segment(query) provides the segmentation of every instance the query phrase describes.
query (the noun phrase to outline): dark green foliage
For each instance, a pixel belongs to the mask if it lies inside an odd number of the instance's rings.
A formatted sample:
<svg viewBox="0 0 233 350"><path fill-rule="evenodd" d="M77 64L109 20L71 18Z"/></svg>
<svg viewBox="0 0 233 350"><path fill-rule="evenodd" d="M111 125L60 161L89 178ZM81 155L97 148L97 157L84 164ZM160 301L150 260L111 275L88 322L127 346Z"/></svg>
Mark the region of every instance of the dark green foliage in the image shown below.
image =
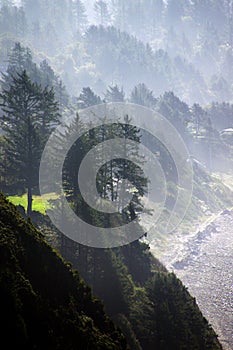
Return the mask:
<svg viewBox="0 0 233 350"><path fill-rule="evenodd" d="M203 317L198 308L195 299L190 296L186 289L174 274L158 273L146 284L146 292L152 304L153 314L149 316L153 323L154 329L156 329L156 333L152 334L150 339L144 339L146 349L172 349L176 350L185 349L221 349L216 336L208 323Z"/></svg>
<svg viewBox="0 0 233 350"><path fill-rule="evenodd" d="M123 331L130 345L135 349L143 349L147 350L158 349L215 350L222 349L213 330L201 313L195 301L174 274L168 273L162 264L151 254L147 245L137 241L123 247L111 250L97 249L85 247L63 238L62 254L74 264L84 278L92 287L94 291L104 302L108 312Z"/></svg>
<svg viewBox="0 0 233 350"><path fill-rule="evenodd" d="M127 156L134 156L143 165L143 159L140 159L137 146L131 147L126 143L127 139L140 143L140 130L134 126L130 124L130 119L126 115L124 124L120 123L107 124L97 128L92 129L88 132L84 133L73 145L68 153L64 164L63 175L63 182L67 194L74 207L82 218L87 222L92 218L91 220L97 221L100 226L107 227L111 226L110 223L115 221L118 227L120 222L129 222L135 219L141 212L143 207L140 198L146 192L147 186L147 181L141 169L131 161L126 161ZM102 214L92 209L83 201L78 184L78 175L79 167L83 158L93 147L106 140L120 137L124 140L122 143L122 151L125 156L121 159L114 159L104 165L100 153L95 161L99 161L100 169L97 176L97 189L101 197L107 199L111 202L116 202L119 209L119 215L109 214ZM124 203L120 195L120 187L122 179L126 179L131 183L125 188L124 186L124 191L128 189L129 191L136 188L133 193L131 202L125 207ZM77 120L67 128L67 134L76 127L81 131L82 129L82 121ZM66 140L66 133L62 138Z"/></svg>
<svg viewBox="0 0 233 350"><path fill-rule="evenodd" d="M173 92L166 92L160 99L157 104L156 108L158 111L160 113L168 119L178 130L185 139L187 132L187 131L186 127L191 117L190 112L189 106L184 102L180 100L177 96L175 96Z"/></svg>
<svg viewBox="0 0 233 350"><path fill-rule="evenodd" d="M69 97L66 91L66 89L61 80L54 72L46 60L44 60L38 65L33 61L32 54L31 50L27 47L22 46L19 42L16 42L9 52L7 62L8 64L6 70L2 75L1 84L2 89L6 89L8 90L13 82L13 78L17 78L17 75L23 73L25 70L31 81L39 85L43 88L54 89L55 97L59 104L59 108L60 112L64 110L67 106L69 101Z"/></svg>
<svg viewBox="0 0 233 350"><path fill-rule="evenodd" d="M90 291L80 279L45 242L41 234L33 228L30 222L26 223L11 205L1 196L0 206L1 262L0 280L3 305L1 309L5 318L4 333L6 337L14 331L18 343L22 344L29 349L36 343L38 349L48 346L55 349L73 349L77 344L85 349L88 342L90 349L125 349L126 345L123 337L106 316L99 301L93 298ZM137 242L132 243L128 246L111 250L89 248L74 243L63 237L61 250L64 257L73 263L87 282L92 286L94 291L105 303L107 311L121 328L133 349L160 349L217 350L221 347L214 332L199 310L194 300L174 274L168 274L165 269L151 254L147 245ZM41 216L40 225L46 225L48 230L50 224ZM41 337L36 337L39 331Z"/></svg>
<svg viewBox="0 0 233 350"><path fill-rule="evenodd" d="M81 92L78 98L78 104L77 102L78 108L83 109L88 107L97 105L101 103L101 101L100 97L95 94L90 87L84 87Z"/></svg>
<svg viewBox="0 0 233 350"><path fill-rule="evenodd" d="M11 82L9 88L4 88L0 96L0 105L4 114L1 121L1 126L4 133L3 156L1 160L4 164L2 167L9 177L10 181L9 185L16 184L17 188L21 190L27 189L28 195L28 214L31 215L32 205L32 189L38 186L39 166L40 159L45 143L53 128L58 122L58 105L55 101L53 89L47 88L43 89L37 84L31 81L25 70L21 73L16 73L11 76Z"/></svg>
<svg viewBox="0 0 233 350"><path fill-rule="evenodd" d="M116 252L121 258L125 265L127 266L129 274L132 275L133 281L137 284L142 286L153 275L152 271L153 257L149 251L149 247L146 243L138 242L140 241L135 241L130 244L119 248ZM165 269L163 266L156 265L156 270Z"/></svg>
<svg viewBox="0 0 233 350"><path fill-rule="evenodd" d="M120 314L116 317L115 318L115 322L119 325L127 339L128 343L133 350L142 350L142 348L139 341L137 340L133 331L132 326L127 317L122 314Z"/></svg>
<svg viewBox="0 0 233 350"><path fill-rule="evenodd" d="M122 334L104 312L102 303L91 295L91 291L80 278L77 272L72 271L68 265L45 242L43 237L31 224L24 221L17 212L15 208L11 205L0 194L0 271L1 317L3 321L1 327L2 341L6 341L9 348L22 345L24 349L78 349L114 349L118 350L127 348L125 340Z"/></svg>

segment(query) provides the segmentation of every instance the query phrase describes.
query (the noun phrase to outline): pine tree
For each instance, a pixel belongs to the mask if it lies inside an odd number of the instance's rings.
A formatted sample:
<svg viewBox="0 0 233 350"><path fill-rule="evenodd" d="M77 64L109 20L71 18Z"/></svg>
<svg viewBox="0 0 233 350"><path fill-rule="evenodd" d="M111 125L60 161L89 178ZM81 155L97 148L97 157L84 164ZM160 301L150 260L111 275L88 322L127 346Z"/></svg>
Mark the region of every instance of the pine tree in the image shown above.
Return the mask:
<svg viewBox="0 0 233 350"><path fill-rule="evenodd" d="M123 149L123 153L125 154L124 158L120 160L116 160L115 168L113 171L114 177L120 181L123 179L127 179L130 183L129 188L125 188L125 185L123 185L122 192L128 191L132 193L133 196L131 201L125 209L122 205L122 200L119 201L119 211L122 211L124 216L127 221L131 221L135 219L142 210L144 205L141 203L141 199L146 192L147 184L147 180L143 174L142 169L137 165L131 161L127 161L127 156L131 155L137 159L137 163L141 163L143 165L144 160L140 158L139 153L139 145L141 138L141 131L136 127L130 124L131 120L127 114L124 119L124 123L118 125L120 130L119 135L123 140L122 145ZM127 140L131 140L135 142L134 148L127 146ZM115 197L118 198L120 194L118 192Z"/></svg>
<svg viewBox="0 0 233 350"><path fill-rule="evenodd" d="M44 88L48 87L54 89L55 96L57 101L59 104L59 113L61 114L69 104L69 96L65 87L61 79L56 75L51 67L46 60L43 60L40 64L39 71L39 75L36 81L39 84Z"/></svg>
<svg viewBox="0 0 233 350"><path fill-rule="evenodd" d="M217 131L213 128L213 125L210 117L208 117L207 120L205 128L205 140L207 148L207 153L208 151L207 158L207 163L209 170L209 171L213 171L213 163L215 147L219 136Z"/></svg>
<svg viewBox="0 0 233 350"><path fill-rule="evenodd" d="M141 83L136 86L135 87L131 93L130 100L133 103L137 104L151 108L154 108L156 104L157 100L156 99L153 95L153 92L150 90L148 88L145 84Z"/></svg>
<svg viewBox="0 0 233 350"><path fill-rule="evenodd" d="M195 103L192 108L193 122L194 122L195 128L196 138L199 135L201 123L202 125L204 122L206 112L202 109L200 105Z"/></svg>
<svg viewBox="0 0 233 350"><path fill-rule="evenodd" d="M140 130L132 125L130 125L130 119L126 115L124 123L104 124L104 118L103 123L100 127L93 129L90 128L90 132L85 134L78 140L77 140L68 153L64 167L66 193L76 205L79 211L83 211L78 214L86 216L90 209L81 200L78 182L78 173L81 162L86 153L90 151L95 146L107 140L118 138L122 138L122 154L125 155L122 159L113 159L103 165L103 158L100 151L96 156L94 162L99 162L100 168L96 180L96 185L98 192L101 197L113 202L117 203L118 208L121 218L124 222L129 222L135 219L142 210L143 206L141 202L141 198L146 193L147 183L147 179L144 177L142 169L131 161L127 160L127 157L134 157L137 162L143 164L143 159L140 158L138 149L140 141ZM112 219L107 215L100 215L96 213L98 220L104 224ZM132 192L132 199L125 209L125 193ZM70 125L70 130L74 130L74 127L82 128L82 123L78 120L75 126ZM135 141L135 146L131 147L127 144L127 140ZM126 185L124 180L128 180L129 184ZM89 215L94 215L91 211Z"/></svg>
<svg viewBox="0 0 233 350"><path fill-rule="evenodd" d="M54 95L53 90L43 89L37 84L32 82L25 70L22 73L18 73L16 77L12 77L12 82L8 90L5 87L0 95L2 110L4 114L2 120L1 126L4 132L4 137L6 144L5 153L6 159L2 160L8 165L5 169L9 175L14 179L14 181L21 190L27 189L27 212L29 216L32 211L32 190L38 186L38 181L39 163L42 151L47 138L53 127L58 122L58 106L54 99Z"/></svg>
<svg viewBox="0 0 233 350"><path fill-rule="evenodd" d="M121 89L117 86L119 85L115 85L113 86L109 86L105 94L105 102L124 102L125 100L125 94L122 87Z"/></svg>
<svg viewBox="0 0 233 350"><path fill-rule="evenodd" d="M78 108L83 109L92 106L97 105L101 103L101 101L100 97L96 95L90 87L84 87L81 92L78 98L77 104Z"/></svg>
<svg viewBox="0 0 233 350"><path fill-rule="evenodd" d="M79 193L78 180L77 182L78 176L78 171L83 157L84 157L86 150L83 138L77 140L72 146L68 153L64 164L63 179L64 186L66 193L67 197L72 200L77 200ZM78 112L73 121L67 127L64 135L61 136L64 143L70 133L75 131L80 132L82 129L82 124L79 117Z"/></svg>
<svg viewBox="0 0 233 350"><path fill-rule="evenodd" d="M37 68L35 63L33 63L32 56L30 49L28 48L23 47L19 42L16 42L14 46L10 52L8 59L8 66L6 72L7 73L2 74L2 78L1 82L2 88L9 88L10 85L12 81L13 77L17 76L17 73L21 73L25 70L27 71L30 76L31 79L33 75L37 75Z"/></svg>
<svg viewBox="0 0 233 350"><path fill-rule="evenodd" d="M75 20L75 30L79 32L79 33L83 33L87 25L87 19L86 10L84 4L81 0L75 0L73 3L73 9Z"/></svg>
<svg viewBox="0 0 233 350"><path fill-rule="evenodd" d="M108 6L106 2L102 0L97 0L94 5L94 9L96 14L96 19L97 17L98 24L105 25L107 25L109 21L109 15Z"/></svg>

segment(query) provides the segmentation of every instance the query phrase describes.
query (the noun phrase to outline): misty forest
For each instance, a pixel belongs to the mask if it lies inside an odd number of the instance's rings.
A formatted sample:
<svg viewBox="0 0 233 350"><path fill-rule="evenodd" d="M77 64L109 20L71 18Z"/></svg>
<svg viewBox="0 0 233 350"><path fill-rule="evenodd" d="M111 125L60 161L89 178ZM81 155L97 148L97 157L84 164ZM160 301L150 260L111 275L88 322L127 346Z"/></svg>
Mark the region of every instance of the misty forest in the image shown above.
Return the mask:
<svg viewBox="0 0 233 350"><path fill-rule="evenodd" d="M233 202L233 0L0 0L0 285L1 339L7 348L66 350L233 350L232 334ZM97 239L99 245L93 245L82 225L76 225L72 215L78 217L82 223L112 234L114 227L123 243L111 245L111 238L104 234ZM134 124L135 116L133 112L108 122L105 115L110 107L139 112L142 128ZM151 177L156 180L156 191L164 192L164 202L150 197ZM112 141L118 142L110 159L105 160L104 145ZM79 175L88 153L91 160L84 178ZM99 169L94 180L98 201L89 181L95 166ZM67 149L61 169L61 187L58 181L59 164L63 149ZM67 218L72 221L72 230L77 236L66 235ZM164 120L161 138L157 138L153 130L160 126L159 121ZM45 150L52 138L57 146L45 157ZM101 211L85 199L92 198L92 203L105 203ZM95 124L96 111L101 111L100 124ZM154 213L161 210L159 222L154 223ZM150 123L149 115L156 115L157 124ZM172 220L178 223L169 231L167 224ZM46 187L42 181L42 167L45 173ZM78 134L76 138L69 144L68 137ZM141 153L146 147L152 156ZM126 205L122 193L130 197ZM156 168L152 166L154 159L160 165ZM86 196L83 195L83 182L86 186ZM182 141L184 152L177 146ZM72 214L66 214L66 204ZM177 210L177 197L181 203Z"/></svg>

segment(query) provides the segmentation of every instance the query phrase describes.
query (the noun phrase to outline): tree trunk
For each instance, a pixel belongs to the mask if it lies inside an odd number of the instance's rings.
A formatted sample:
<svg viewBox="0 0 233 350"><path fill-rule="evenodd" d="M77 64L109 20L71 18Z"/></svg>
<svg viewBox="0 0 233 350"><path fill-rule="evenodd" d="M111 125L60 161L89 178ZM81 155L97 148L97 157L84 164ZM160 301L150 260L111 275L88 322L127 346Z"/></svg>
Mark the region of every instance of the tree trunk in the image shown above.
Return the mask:
<svg viewBox="0 0 233 350"><path fill-rule="evenodd" d="M31 175L32 168L31 170L33 158L32 155L32 129L31 120L30 116L27 115L27 110L25 111L25 115L27 118L28 136L28 157L27 161L28 161L27 167L27 171L28 181L27 179L28 185L27 183L28 187L27 201L28 199L27 208L27 215L30 216L31 216L32 210L32 180L31 182L32 174Z"/></svg>
<svg viewBox="0 0 233 350"><path fill-rule="evenodd" d="M30 216L31 216L32 210L32 203L33 199L32 198L32 191L31 187L28 187L27 200L27 215Z"/></svg>

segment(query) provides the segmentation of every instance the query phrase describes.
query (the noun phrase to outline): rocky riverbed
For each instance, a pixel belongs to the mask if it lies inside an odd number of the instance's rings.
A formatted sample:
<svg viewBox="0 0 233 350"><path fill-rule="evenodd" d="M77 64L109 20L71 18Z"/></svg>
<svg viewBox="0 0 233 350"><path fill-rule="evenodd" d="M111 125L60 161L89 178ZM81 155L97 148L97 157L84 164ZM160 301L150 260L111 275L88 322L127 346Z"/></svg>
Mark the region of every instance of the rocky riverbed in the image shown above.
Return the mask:
<svg viewBox="0 0 233 350"><path fill-rule="evenodd" d="M233 210L225 210L214 218L211 222L198 229L194 235L188 236L182 246L182 237L177 237L177 242L173 245L172 250L168 251L161 256L160 260L166 265L169 270L174 271L177 275L187 287L192 296L194 296L203 314L208 320L215 330L223 346L224 350L233 350Z"/></svg>

